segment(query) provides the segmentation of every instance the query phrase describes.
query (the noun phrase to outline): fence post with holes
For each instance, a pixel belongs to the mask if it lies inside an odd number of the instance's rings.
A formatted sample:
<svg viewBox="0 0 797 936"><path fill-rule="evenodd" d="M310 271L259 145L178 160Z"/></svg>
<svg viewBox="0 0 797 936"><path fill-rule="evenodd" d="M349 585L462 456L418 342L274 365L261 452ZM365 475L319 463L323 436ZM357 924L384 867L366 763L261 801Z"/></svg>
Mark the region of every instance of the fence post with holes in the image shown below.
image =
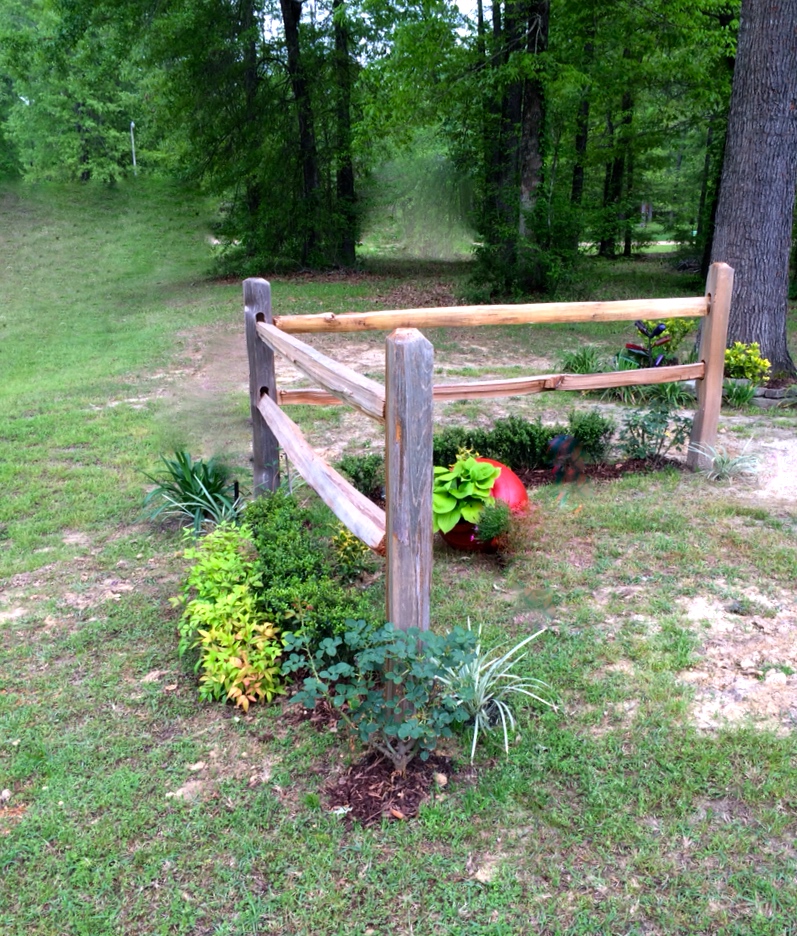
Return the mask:
<svg viewBox="0 0 797 936"><path fill-rule="evenodd" d="M276 490L279 485L279 448L277 440L257 407L262 394L267 394L276 404L277 398L274 353L259 337L256 328L257 322L272 323L270 284L262 278L247 278L243 284L245 327L249 367L250 408L252 424L253 454L253 496L258 497L266 491Z"/></svg>
<svg viewBox="0 0 797 936"><path fill-rule="evenodd" d="M715 445L722 399L725 354L730 307L733 288L734 269L724 263L713 263L710 267L706 285L706 300L708 304L708 313L702 322L699 358L705 365L705 375L702 380L696 381L697 401L686 464L695 471L711 465L711 458L706 451Z"/></svg>
<svg viewBox="0 0 797 936"><path fill-rule="evenodd" d="M417 329L399 327L386 338L385 404L386 538L386 588L387 620L403 631L414 626L426 631L429 627L432 560L432 485L433 475L432 446L433 422L433 346Z"/></svg>

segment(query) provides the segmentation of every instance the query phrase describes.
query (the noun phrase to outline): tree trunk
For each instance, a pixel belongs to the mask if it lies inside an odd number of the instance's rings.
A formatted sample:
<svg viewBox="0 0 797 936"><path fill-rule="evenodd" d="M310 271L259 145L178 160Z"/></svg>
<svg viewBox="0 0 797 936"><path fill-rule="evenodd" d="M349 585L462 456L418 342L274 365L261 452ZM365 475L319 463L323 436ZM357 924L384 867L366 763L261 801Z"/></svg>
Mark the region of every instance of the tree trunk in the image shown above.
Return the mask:
<svg viewBox="0 0 797 936"><path fill-rule="evenodd" d="M286 44L288 72L296 106L305 204L305 229L302 262L307 262L315 246L317 235L316 227L319 180L318 160L314 121L308 85L302 61L298 28L302 10L302 0L280 0Z"/></svg>
<svg viewBox="0 0 797 936"><path fill-rule="evenodd" d="M795 194L797 187L797 2L793 0L743 0L726 144L711 259L728 263L735 271L728 341L759 342L762 355L770 360L773 373L797 374L787 347L786 332L790 253Z"/></svg>
<svg viewBox="0 0 797 936"><path fill-rule="evenodd" d="M340 261L344 266L351 267L355 265L356 227L357 229L355 184L352 151L351 102L352 76L352 64L349 51L349 34L345 16L344 0L333 0L333 22L335 46L334 60L337 91L336 121L337 138L336 143L337 159L336 182L337 210L339 230L337 249Z"/></svg>

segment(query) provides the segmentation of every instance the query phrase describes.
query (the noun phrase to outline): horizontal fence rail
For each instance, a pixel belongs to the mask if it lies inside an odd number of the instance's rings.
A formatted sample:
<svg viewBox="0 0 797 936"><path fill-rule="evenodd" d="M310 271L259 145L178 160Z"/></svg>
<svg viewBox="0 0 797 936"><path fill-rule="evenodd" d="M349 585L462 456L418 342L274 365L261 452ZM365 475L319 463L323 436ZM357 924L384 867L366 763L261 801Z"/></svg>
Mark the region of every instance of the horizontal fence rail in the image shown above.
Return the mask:
<svg viewBox="0 0 797 936"><path fill-rule="evenodd" d="M244 301L250 376L250 405L253 423L254 490L256 494L279 486L279 447L338 518L369 547L386 555L387 617L399 628L429 628L431 576L432 406L434 401L491 398L560 390L575 391L696 380L697 402L687 462L694 470L708 464L707 450L715 443L722 396L724 356L734 272L727 264L715 263L710 268L704 297L603 302L473 306L379 312L272 317L269 283L256 278L244 282ZM433 347L417 328L704 317L696 364L617 371L589 375L557 374L433 385ZM386 481L385 512L368 500L311 448L294 422L280 408L281 404L347 404L385 424ZM386 330L386 386L357 373L292 336L296 334L361 332L369 330ZM273 352L280 353L321 388L277 388Z"/></svg>
<svg viewBox="0 0 797 936"><path fill-rule="evenodd" d="M701 362L693 364L617 371L583 375L569 374L534 375L527 377L433 385L433 400L440 401L493 398L531 394L548 391L589 391L616 387L657 384L703 378L705 374L705 365ZM279 405L303 404L310 405L331 405L342 404L346 401L325 390L306 388L278 390Z"/></svg>
<svg viewBox="0 0 797 936"><path fill-rule="evenodd" d="M589 302L467 306L336 314L330 313L307 315L275 316L274 323L280 330L292 334L334 332L354 332L403 328L461 327L487 325L548 324L670 318L679 317L702 317L708 314L707 296L685 298Z"/></svg>

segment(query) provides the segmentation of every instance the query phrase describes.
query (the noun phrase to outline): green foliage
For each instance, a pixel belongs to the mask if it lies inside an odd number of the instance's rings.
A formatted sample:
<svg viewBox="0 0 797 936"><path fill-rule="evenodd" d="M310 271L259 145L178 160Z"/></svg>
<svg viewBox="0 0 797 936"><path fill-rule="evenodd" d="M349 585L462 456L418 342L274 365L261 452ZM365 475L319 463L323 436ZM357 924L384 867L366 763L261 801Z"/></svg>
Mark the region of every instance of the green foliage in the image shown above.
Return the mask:
<svg viewBox="0 0 797 936"><path fill-rule="evenodd" d="M368 568L368 559L371 553L370 549L354 534L347 527L341 523L332 539L332 546L334 558L334 566L337 577L344 582L352 582L363 574Z"/></svg>
<svg viewBox="0 0 797 936"><path fill-rule="evenodd" d="M658 460L664 458L669 451L682 448L687 439L692 427L692 419L675 414L667 404L659 403L644 411L638 410L626 416L619 433L619 443L621 451L626 458Z"/></svg>
<svg viewBox="0 0 797 936"><path fill-rule="evenodd" d="M532 699L555 709L556 705L546 696L551 687L547 684L532 677L518 675L514 668L528 655L519 653L525 646L546 632L544 628L528 636L503 654L501 646L482 651L480 625L474 655L456 667L446 666L443 675L438 678L460 701L473 725L473 739L471 749L471 763L474 759L479 732L491 730L500 723L502 727L505 752L509 753L509 730L514 731L516 720L512 707L514 695ZM470 619L467 626L470 632Z"/></svg>
<svg viewBox="0 0 797 936"><path fill-rule="evenodd" d="M349 621L344 633L324 640L314 648L304 635L286 634L284 674L310 669L311 673L294 699L311 709L319 699L327 700L365 744L388 757L397 771L403 773L416 754L425 760L441 740L452 736L452 726L468 717L455 695L447 689L441 679L447 671L467 664L473 658L474 636L460 627L444 636L412 628L402 632L389 623L374 631L363 621Z"/></svg>
<svg viewBox="0 0 797 936"><path fill-rule="evenodd" d="M615 422L610 417L603 415L599 409L594 408L589 411L571 410L568 419L568 434L574 438L582 459L590 462L604 460L615 429Z"/></svg>
<svg viewBox="0 0 797 936"><path fill-rule="evenodd" d="M559 357L559 366L565 373L580 374L600 373L605 369L599 347L591 345L586 345L571 351L564 351Z"/></svg>
<svg viewBox="0 0 797 936"><path fill-rule="evenodd" d="M769 360L761 357L759 344L755 342L748 344L736 341L731 348L725 349L725 364L724 375L729 378L746 379L757 385L763 382L768 378L771 367Z"/></svg>
<svg viewBox="0 0 797 936"><path fill-rule="evenodd" d="M478 540L484 543L489 543L506 535L510 528L511 522L511 511L509 505L504 501L499 499L490 504L486 504L479 516L475 533Z"/></svg>
<svg viewBox="0 0 797 936"><path fill-rule="evenodd" d="M447 533L461 520L476 524L484 507L493 504L494 500L490 492L501 469L486 462L477 461L473 456L463 458L458 458L450 468L439 466L434 467L433 500L432 512L434 531Z"/></svg>
<svg viewBox="0 0 797 936"><path fill-rule="evenodd" d="M646 385L644 396L651 403L661 403L672 408L687 407L694 406L695 396L683 382L667 382L669 383Z"/></svg>
<svg viewBox="0 0 797 936"><path fill-rule="evenodd" d="M346 455L341 458L338 464L339 469L345 474L358 491L368 497L383 496L385 479L384 474L384 459L382 455L375 453L370 453L363 455Z"/></svg>
<svg viewBox="0 0 797 936"><path fill-rule="evenodd" d="M281 630L299 631L307 636L312 647L323 639L343 631L347 619L364 616L370 611L367 596L357 590L344 587L335 577L334 560L330 558L317 523L307 509L300 506L296 498L283 491L279 490L258 498L247 506L244 517L250 526L257 553L255 564L259 582L256 591L258 609Z"/></svg>
<svg viewBox="0 0 797 936"><path fill-rule="evenodd" d="M678 317L661 320L645 320L644 325L652 332L659 324L664 324L665 328L660 337L670 339L666 346L668 357L676 357L679 348L687 337L695 332L699 320Z"/></svg>
<svg viewBox="0 0 797 936"><path fill-rule="evenodd" d="M284 692L279 675L281 646L275 627L265 621L257 608L256 591L260 583L255 566L254 546L250 527L221 524L197 545L185 549L184 557L194 561L181 596L172 600L184 609L179 625L179 652L181 656L192 650L200 651L195 669L201 671L199 695L205 701L231 699L246 712L251 702L270 701L277 694Z"/></svg>
<svg viewBox="0 0 797 936"><path fill-rule="evenodd" d="M747 452L749 440L743 451L737 456L730 456L723 446L714 447L710 446L704 446L698 443L690 444L690 449L704 457L708 462L707 466L701 469L701 473L709 480L718 482L729 481L734 479L754 476L759 470L760 458L758 454Z"/></svg>
<svg viewBox="0 0 797 936"><path fill-rule="evenodd" d="M756 386L754 382L747 382L742 379L729 379L723 380L723 387L722 394L725 401L731 408L738 409L742 409L750 405L755 396Z"/></svg>
<svg viewBox="0 0 797 936"><path fill-rule="evenodd" d="M177 451L172 459L161 457L165 470L161 475L144 475L157 486L145 496L144 507L149 509L148 517L153 520L162 515L167 516L174 515L190 518L195 536L199 534L204 526L237 520L243 503L237 492L237 483L231 480L231 473L229 468L213 459L206 461L199 459L195 461L187 451Z"/></svg>
<svg viewBox="0 0 797 936"><path fill-rule="evenodd" d="M459 452L464 449L502 462L515 470L551 467L553 460L549 445L556 436L572 435L580 448L582 457L590 461L599 460L604 457L614 429L612 420L602 415L595 409L588 413L574 410L570 413L567 427L559 425L543 426L541 420L531 421L515 415L496 420L491 430L447 427L433 437L433 457L436 465L453 464Z"/></svg>

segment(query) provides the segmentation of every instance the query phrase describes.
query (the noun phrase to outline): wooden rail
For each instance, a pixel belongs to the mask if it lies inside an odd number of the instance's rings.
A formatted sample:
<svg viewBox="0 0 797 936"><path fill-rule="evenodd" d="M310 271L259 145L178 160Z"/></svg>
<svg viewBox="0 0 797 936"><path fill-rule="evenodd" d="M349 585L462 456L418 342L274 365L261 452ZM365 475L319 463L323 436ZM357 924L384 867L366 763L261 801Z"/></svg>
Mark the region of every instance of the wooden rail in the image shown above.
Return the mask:
<svg viewBox="0 0 797 936"><path fill-rule="evenodd" d="M335 315L271 316L270 284L257 278L244 282L244 301L250 372L250 400L253 424L254 493L279 486L278 445L282 446L298 471L346 526L374 550L387 553L387 618L400 628L429 627L431 575L432 404L434 400L476 399L561 390L585 390L696 379L697 403L687 462L695 470L709 460L701 452L715 443L721 400L727 326L734 271L724 263L711 266L704 297L610 302L458 307ZM438 327L651 319L704 316L697 364L583 375L554 374L450 384L433 385L433 347L417 329ZM386 512L371 503L311 449L296 425L282 412L279 403L348 404L385 424L386 456ZM358 332L372 329L392 331L386 338L386 382L384 387L344 366L292 336L301 333ZM322 388L277 389L273 352L281 353Z"/></svg>
<svg viewBox="0 0 797 936"><path fill-rule="evenodd" d="M282 331L294 334L306 333L355 332L373 330L390 330L398 328L469 327L485 325L546 324L666 318L675 317L702 317L708 314L707 298L697 297L670 299L628 300L605 302L554 303L532 304L469 306L356 313L279 316L274 318L275 325Z"/></svg>
<svg viewBox="0 0 797 936"><path fill-rule="evenodd" d="M701 362L694 364L618 371L584 375L568 374L555 374L485 381L433 385L433 400L438 401L491 398L531 394L547 391L589 391L613 387L655 384L703 378L705 373L705 365ZM342 404L346 401L325 390L300 388L293 390L278 390L279 405L301 404L318 405L331 405Z"/></svg>

